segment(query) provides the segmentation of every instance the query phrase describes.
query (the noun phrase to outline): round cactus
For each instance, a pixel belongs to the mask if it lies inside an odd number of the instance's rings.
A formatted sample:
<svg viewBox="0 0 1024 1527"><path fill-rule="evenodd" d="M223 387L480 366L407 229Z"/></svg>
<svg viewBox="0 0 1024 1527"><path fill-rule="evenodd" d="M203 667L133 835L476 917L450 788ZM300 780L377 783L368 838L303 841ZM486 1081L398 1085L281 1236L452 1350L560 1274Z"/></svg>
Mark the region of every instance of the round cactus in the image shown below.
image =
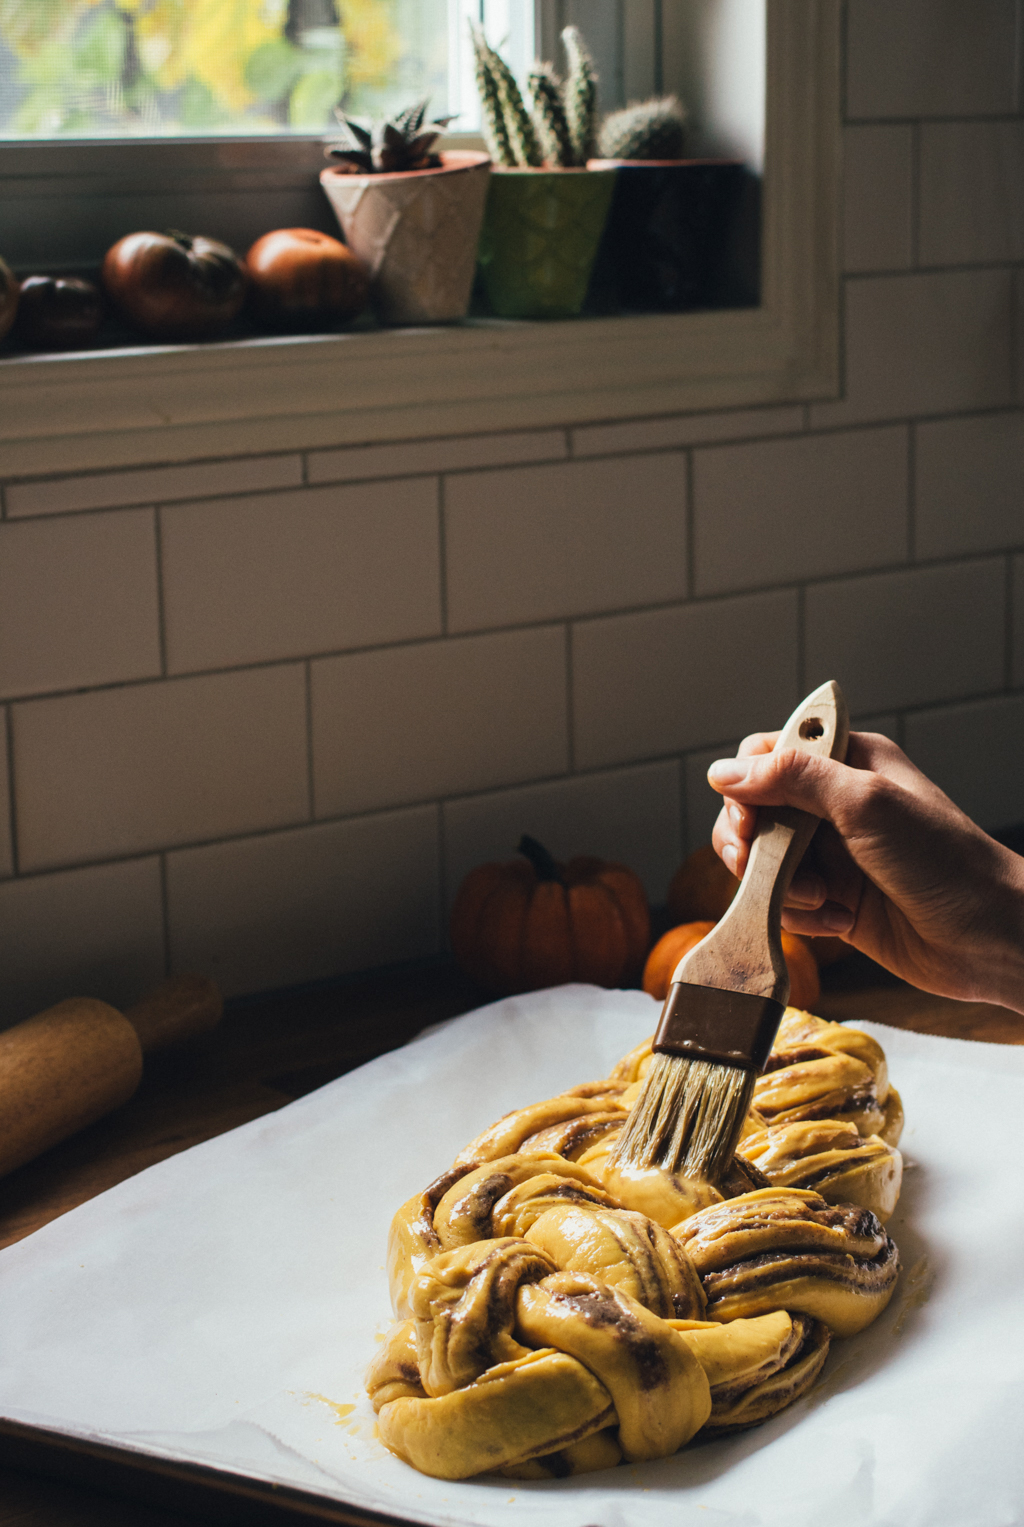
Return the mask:
<svg viewBox="0 0 1024 1527"><path fill-rule="evenodd" d="M599 137L599 151L602 158L633 160L669 160L682 158L684 153L686 113L677 97L669 96L631 105L608 116L603 123Z"/></svg>

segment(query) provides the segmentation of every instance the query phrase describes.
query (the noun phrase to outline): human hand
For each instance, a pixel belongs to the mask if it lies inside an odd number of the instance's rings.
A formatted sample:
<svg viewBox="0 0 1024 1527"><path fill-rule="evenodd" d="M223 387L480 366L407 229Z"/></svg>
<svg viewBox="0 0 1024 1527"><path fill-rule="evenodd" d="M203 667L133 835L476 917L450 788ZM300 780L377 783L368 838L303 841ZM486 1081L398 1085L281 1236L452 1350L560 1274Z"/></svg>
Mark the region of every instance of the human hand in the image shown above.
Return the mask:
<svg viewBox="0 0 1024 1527"><path fill-rule="evenodd" d="M845 764L798 749L773 751L779 733L760 733L743 740L736 760L720 760L709 769L708 782L726 798L712 834L715 848L733 874L742 877L755 830L758 806L794 806L824 818L792 882L783 913L783 926L794 934L839 936L902 978L927 991L964 1000L987 1000L1024 1013L1024 860L986 835L885 736L852 732Z"/></svg>

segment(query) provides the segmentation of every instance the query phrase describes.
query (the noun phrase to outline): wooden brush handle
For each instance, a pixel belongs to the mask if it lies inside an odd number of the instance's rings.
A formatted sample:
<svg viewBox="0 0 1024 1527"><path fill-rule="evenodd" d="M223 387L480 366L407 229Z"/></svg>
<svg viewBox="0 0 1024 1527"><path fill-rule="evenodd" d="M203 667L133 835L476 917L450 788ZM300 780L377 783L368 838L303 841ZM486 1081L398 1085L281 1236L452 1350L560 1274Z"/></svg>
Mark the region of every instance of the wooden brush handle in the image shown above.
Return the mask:
<svg viewBox="0 0 1024 1527"><path fill-rule="evenodd" d="M793 874L808 847L821 818L789 807L759 809L757 830L740 887L719 924L679 963L672 980L717 987L768 997L785 1004L789 996L789 977L781 943L781 913ZM844 761L850 734L847 705L838 684L830 680L805 699L788 720L775 745L777 749L795 748Z"/></svg>

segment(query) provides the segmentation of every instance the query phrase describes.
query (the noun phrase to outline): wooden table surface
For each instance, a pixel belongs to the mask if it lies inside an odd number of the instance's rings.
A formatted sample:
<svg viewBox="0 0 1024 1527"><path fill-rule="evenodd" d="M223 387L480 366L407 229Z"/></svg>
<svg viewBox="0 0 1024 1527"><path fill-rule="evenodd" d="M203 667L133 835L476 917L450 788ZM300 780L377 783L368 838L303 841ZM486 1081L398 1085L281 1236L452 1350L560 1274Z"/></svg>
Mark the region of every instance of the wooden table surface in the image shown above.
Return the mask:
<svg viewBox="0 0 1024 1527"><path fill-rule="evenodd" d="M231 1005L220 1028L194 1049L150 1063L138 1094L114 1114L0 1182L0 1247L13 1243L77 1205L160 1160L282 1106L385 1051L405 1043L427 1025L472 1008L486 999L447 964L377 973L318 990ZM826 988L817 1009L821 1016L842 1021L876 1021L923 1033L1002 1043L1024 1044L1024 1019L999 1008L932 997L884 977L866 962L852 961L825 973ZM200 1520L0 1468L0 1527L200 1527Z"/></svg>

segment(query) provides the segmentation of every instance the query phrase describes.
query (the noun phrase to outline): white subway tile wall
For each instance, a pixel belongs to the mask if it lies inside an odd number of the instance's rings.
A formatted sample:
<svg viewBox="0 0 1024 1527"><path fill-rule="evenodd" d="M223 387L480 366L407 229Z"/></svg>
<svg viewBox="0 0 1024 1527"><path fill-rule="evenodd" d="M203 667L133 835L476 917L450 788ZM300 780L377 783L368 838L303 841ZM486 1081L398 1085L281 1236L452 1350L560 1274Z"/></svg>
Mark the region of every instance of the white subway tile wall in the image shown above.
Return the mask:
<svg viewBox="0 0 1024 1527"><path fill-rule="evenodd" d="M911 759L975 819L993 828L1024 823L1024 771L1020 766L1024 741L1024 695L1004 695L972 703L916 712L905 719L905 748Z"/></svg>
<svg viewBox="0 0 1024 1527"><path fill-rule="evenodd" d="M909 124L863 124L846 127L844 134L843 266L848 273L910 269L913 262L913 184L914 128Z"/></svg>
<svg viewBox="0 0 1024 1527"><path fill-rule="evenodd" d="M441 635L441 618L437 480L416 479L310 489L173 506L160 510L168 672L175 673L227 667Z"/></svg>
<svg viewBox="0 0 1024 1527"><path fill-rule="evenodd" d="M687 592L686 505L686 457L674 452L633 458L606 459L461 475L445 481L444 500L448 630L455 633L681 600Z"/></svg>
<svg viewBox="0 0 1024 1527"><path fill-rule="evenodd" d="M126 1003L167 969L203 968L240 994L438 953L458 881L477 861L509 857L526 830L563 856L588 851L634 864L658 903L682 854L707 840L718 806L705 769L749 731L778 724L811 683L838 677L861 724L892 736L987 828L1024 822L1024 137L1015 0L849 0L846 18L843 395L813 403L586 423L529 430L269 454L0 483L0 717L9 723L0 756L0 1026L75 990Z"/></svg>
<svg viewBox="0 0 1024 1527"><path fill-rule="evenodd" d="M908 440L904 426L830 434L694 451L694 587L698 596L792 582L904 561L908 550L907 482Z"/></svg>
<svg viewBox="0 0 1024 1527"><path fill-rule="evenodd" d="M160 865L156 856L49 874L28 876L0 883L0 964L4 973L0 1000L0 1029L67 997L77 995L98 997L120 1007L130 1005L163 977L166 967Z"/></svg>
<svg viewBox="0 0 1024 1527"><path fill-rule="evenodd" d="M997 115L1017 110L1016 0L898 0L850 0L847 9L847 58L846 111L850 118L899 118Z"/></svg>
<svg viewBox="0 0 1024 1527"><path fill-rule="evenodd" d="M172 971L206 971L231 996L320 979L362 968L433 955L439 948L439 898L437 806L426 806L168 853L167 860L168 928Z"/></svg>
<svg viewBox="0 0 1024 1527"><path fill-rule="evenodd" d="M626 864L643 878L650 898L659 903L685 848L682 832L679 765L675 760L625 769L583 775L450 801L443 805L443 834L446 908L450 908L463 877L479 863L511 860L524 832L538 839L560 861L587 854Z"/></svg>
<svg viewBox="0 0 1024 1527"><path fill-rule="evenodd" d="M1018 546L1024 548L1024 414L1015 411L922 423L916 426L914 533L915 554L921 559L954 557Z"/></svg>
<svg viewBox="0 0 1024 1527"><path fill-rule="evenodd" d="M96 513L83 517L10 522L0 525L0 697L54 692L160 676L161 668L156 542L153 510Z"/></svg>
<svg viewBox="0 0 1024 1527"><path fill-rule="evenodd" d="M563 459L567 453L566 435L562 429L418 441L310 452L308 456L308 482L320 483L450 472L521 463Z"/></svg>
<svg viewBox="0 0 1024 1527"><path fill-rule="evenodd" d="M934 266L1012 261L1024 258L1024 122L1019 121L927 122L920 129L920 191L921 213L919 257L924 266Z"/></svg>
<svg viewBox="0 0 1024 1527"><path fill-rule="evenodd" d="M8 518L67 513L104 508L157 503L299 486L303 480L302 457L296 454L209 462L17 483L6 488L6 509Z"/></svg>
<svg viewBox="0 0 1024 1527"><path fill-rule="evenodd" d="M319 660L312 664L312 757L317 818L340 816L566 773L568 755L565 629L558 626L389 648Z"/></svg>
<svg viewBox="0 0 1024 1527"><path fill-rule="evenodd" d="M1012 270L984 268L847 279L845 294L845 388L842 400L811 405L812 428L905 417L975 411L1015 403L1013 365L1014 300Z"/></svg>
<svg viewBox="0 0 1024 1527"><path fill-rule="evenodd" d="M806 590L804 690L808 690L838 674L853 713L953 700L1002 688L1004 680L1006 633L1005 560L989 559L833 581Z"/></svg>
<svg viewBox="0 0 1024 1527"><path fill-rule="evenodd" d="M793 590L679 605L673 608L581 622L573 630L574 749L576 765L588 768L689 751L709 737L734 736L748 728L750 716L788 715L798 699L798 594Z"/></svg>
<svg viewBox="0 0 1024 1527"><path fill-rule="evenodd" d="M13 706L17 836L20 870L29 871L130 855L178 844L231 836L309 820L305 670L301 665L290 665L80 693Z"/></svg>

